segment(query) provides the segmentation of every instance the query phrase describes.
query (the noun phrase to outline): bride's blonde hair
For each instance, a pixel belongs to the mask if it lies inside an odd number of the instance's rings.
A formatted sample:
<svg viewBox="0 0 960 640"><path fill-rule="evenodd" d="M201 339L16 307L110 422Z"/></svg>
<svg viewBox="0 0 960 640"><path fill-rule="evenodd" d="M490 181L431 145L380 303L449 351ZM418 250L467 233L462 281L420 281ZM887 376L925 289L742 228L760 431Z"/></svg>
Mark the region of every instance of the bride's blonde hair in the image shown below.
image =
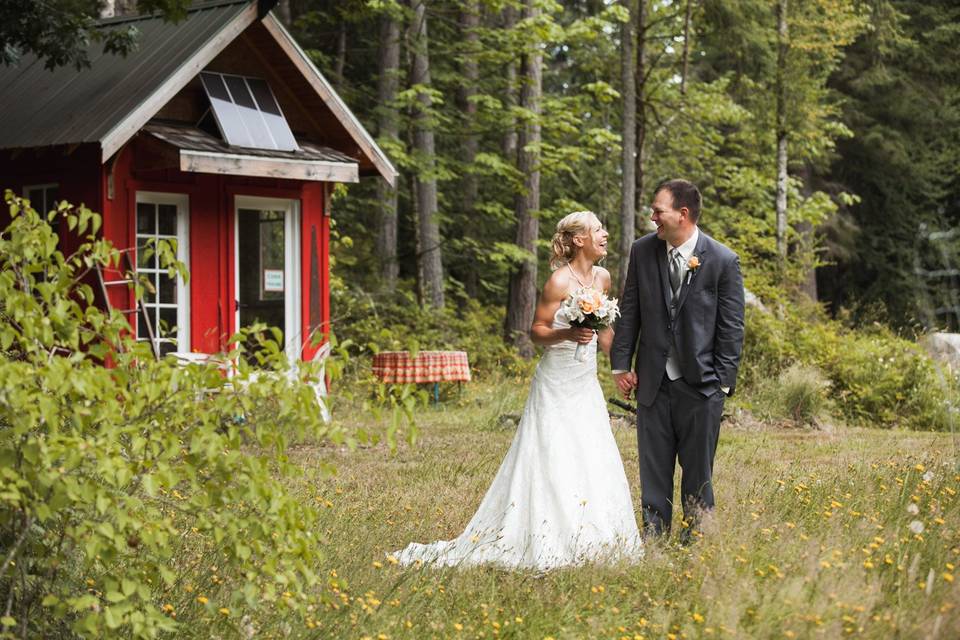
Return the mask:
<svg viewBox="0 0 960 640"><path fill-rule="evenodd" d="M572 239L576 236L589 234L590 222L597 219L592 211L585 210L573 212L567 215L557 223L556 231L552 240L552 250L553 254L550 260L551 267L555 270L570 262L576 254L577 248Z"/></svg>

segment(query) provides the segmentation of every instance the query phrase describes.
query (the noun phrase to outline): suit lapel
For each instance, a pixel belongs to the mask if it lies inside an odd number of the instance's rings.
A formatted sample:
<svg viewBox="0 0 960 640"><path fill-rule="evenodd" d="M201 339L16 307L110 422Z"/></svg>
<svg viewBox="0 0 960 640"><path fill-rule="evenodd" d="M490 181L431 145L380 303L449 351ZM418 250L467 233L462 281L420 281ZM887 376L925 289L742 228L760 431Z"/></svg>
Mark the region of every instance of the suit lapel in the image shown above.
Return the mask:
<svg viewBox="0 0 960 640"><path fill-rule="evenodd" d="M660 240L657 243L657 249L655 252L655 257L660 278L662 294L666 310L669 318L671 301L671 287L670 287L666 261L667 257L666 248L667 242Z"/></svg>
<svg viewBox="0 0 960 640"><path fill-rule="evenodd" d="M683 284L680 290L680 296L677 307L677 314L679 314L687 297L695 282L697 276L703 267L704 255L707 251L706 236L701 230L693 254L698 257L701 263L699 267L691 273L688 271L684 278Z"/></svg>

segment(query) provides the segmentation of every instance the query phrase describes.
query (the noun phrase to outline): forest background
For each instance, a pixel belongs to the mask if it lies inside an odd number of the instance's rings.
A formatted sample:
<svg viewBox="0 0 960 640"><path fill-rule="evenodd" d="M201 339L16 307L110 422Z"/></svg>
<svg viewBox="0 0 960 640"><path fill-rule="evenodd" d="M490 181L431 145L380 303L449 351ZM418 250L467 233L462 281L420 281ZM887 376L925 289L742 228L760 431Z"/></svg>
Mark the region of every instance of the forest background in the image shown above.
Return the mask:
<svg viewBox="0 0 960 640"><path fill-rule="evenodd" d="M953 3L834 0L778 1L594 2L331 2L290 0L279 5L297 37L402 170L397 191L372 181L342 192L335 208L339 240L335 268L348 298L386 303L409 295L421 306L464 310L477 303L489 313L504 313L504 334L524 352L537 287L547 276L548 241L556 221L571 210L592 209L602 218L613 240L607 265L619 287L625 267L623 258L634 238L646 232L652 188L663 178L684 177L700 185L705 203L704 229L739 252L748 288L774 308L806 296L855 326L880 321L900 331L958 326L956 258L960 217L958 65L951 54L959 40L958 9Z"/></svg>
<svg viewBox="0 0 960 640"><path fill-rule="evenodd" d="M954 370L934 363L917 339L960 328L960 61L960 7L948 0L463 1L283 0L274 9L401 170L396 190L377 179L337 189L333 210L332 308L335 358L305 365L304 380L333 376L334 423L323 424L312 392L245 363L228 384L217 368L155 362L130 338L126 319L94 308L92 290L74 287L84 269L116 259L115 250L94 237L100 220L89 210L64 205L46 218L9 192L4 195L14 221L0 236L0 396L0 603L0 637L211 637L488 637L838 637L952 637L960 625L954 582L960 560L956 422L960 384ZM668 176L690 178L704 191L703 229L739 252L747 287L763 305L750 305L739 391L731 402L718 464L726 499L717 514L718 528L693 549L652 547L643 567L581 567L534 578L523 572L402 572L389 552L411 541L449 538L462 529L509 444L532 364L528 332L555 222L571 210L592 208L612 233L608 266L619 289L630 243L645 232L653 186ZM55 66L81 66L101 0L58 0L52 3L14 2L0 5L0 63L13 64L19 52L35 51ZM385 348L467 349L476 382L438 406L419 406L413 386L381 386L370 373L370 353ZM60 255L51 223L59 216L91 238L74 257ZM631 420L613 422L628 470L637 467ZM276 341L265 341L258 362L269 370L288 366ZM188 0L140 0L140 10L161 9L174 21ZM105 44L120 53L136 45L136 33L119 33ZM113 370L100 366L108 345L119 345Z"/></svg>

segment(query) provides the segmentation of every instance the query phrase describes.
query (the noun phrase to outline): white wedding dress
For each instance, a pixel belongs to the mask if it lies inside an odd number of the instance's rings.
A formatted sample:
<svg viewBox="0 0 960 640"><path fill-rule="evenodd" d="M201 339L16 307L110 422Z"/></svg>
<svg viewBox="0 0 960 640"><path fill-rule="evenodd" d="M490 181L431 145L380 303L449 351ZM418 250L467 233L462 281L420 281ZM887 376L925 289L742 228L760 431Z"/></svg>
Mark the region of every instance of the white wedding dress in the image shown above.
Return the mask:
<svg viewBox="0 0 960 640"><path fill-rule="evenodd" d="M535 372L526 404L514 439L488 491L464 532L457 539L426 544L414 543L393 555L404 565L424 563L444 566L488 564L504 567L544 570L587 562L634 561L642 557L642 543L620 454L612 433L604 397L597 378L596 341L594 337L584 363L574 360L575 343L566 341L547 348ZM557 313L553 328L570 327Z"/></svg>

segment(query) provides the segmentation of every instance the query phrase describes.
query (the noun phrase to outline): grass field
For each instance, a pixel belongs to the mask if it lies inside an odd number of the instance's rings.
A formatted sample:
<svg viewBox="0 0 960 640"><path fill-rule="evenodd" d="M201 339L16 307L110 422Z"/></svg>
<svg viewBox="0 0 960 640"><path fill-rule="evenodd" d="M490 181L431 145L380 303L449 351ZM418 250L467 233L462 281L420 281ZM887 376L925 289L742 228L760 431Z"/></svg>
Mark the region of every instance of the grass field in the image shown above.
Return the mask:
<svg viewBox="0 0 960 640"><path fill-rule="evenodd" d="M672 540L648 546L646 557L636 565L579 567L542 574L475 568L467 570L404 569L393 564L387 554L410 543L452 538L460 533L479 503L515 432L498 417L521 411L528 383L521 378L469 385L462 395L419 412L420 439L414 447L402 443L393 454L383 444L359 449L299 447L294 457L308 472L330 463L337 468L336 475L303 480L304 499L321 505L326 586L312 618L295 622L277 617L256 622L257 635L352 638L803 638L808 637L957 638L960 632L960 515L957 443L952 435L838 427L818 431L768 426L738 417L736 406L727 407L733 418L722 429L715 474L717 509L701 540L686 548ZM613 422L636 505L639 495L635 432L627 421Z"/></svg>

